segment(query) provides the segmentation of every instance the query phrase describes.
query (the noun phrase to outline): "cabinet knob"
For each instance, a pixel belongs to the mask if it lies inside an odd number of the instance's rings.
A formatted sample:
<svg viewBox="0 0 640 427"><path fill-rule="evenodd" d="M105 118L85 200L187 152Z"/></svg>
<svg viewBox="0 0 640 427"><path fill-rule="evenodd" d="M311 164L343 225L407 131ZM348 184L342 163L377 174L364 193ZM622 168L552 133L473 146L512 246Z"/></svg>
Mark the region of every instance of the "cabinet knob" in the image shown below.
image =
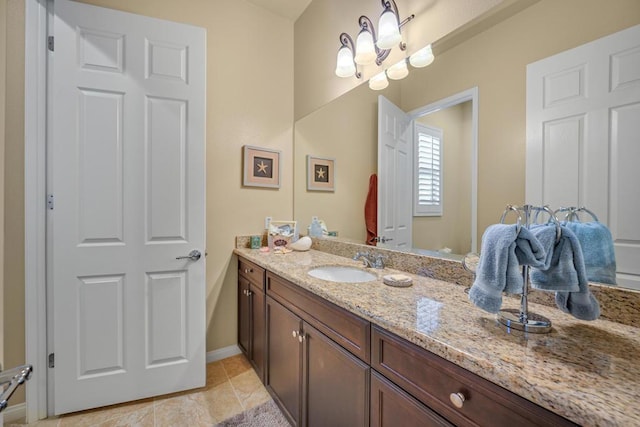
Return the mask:
<svg viewBox="0 0 640 427"><path fill-rule="evenodd" d="M307 337L303 334L299 334L298 336L298 340L301 344L305 339Z"/></svg>
<svg viewBox="0 0 640 427"><path fill-rule="evenodd" d="M451 393L449 397L451 402L455 407L459 409L463 407L465 401L465 397L463 393L459 392L455 393Z"/></svg>
<svg viewBox="0 0 640 427"><path fill-rule="evenodd" d="M246 296L249 297L252 295L252 291L248 290L246 290Z"/></svg>
<svg viewBox="0 0 640 427"><path fill-rule="evenodd" d="M245 269L244 272L247 273L253 273L253 269L251 268L247 269Z"/></svg>
<svg viewBox="0 0 640 427"><path fill-rule="evenodd" d="M292 330L292 335L294 338L298 337L298 331L294 330L293 332Z"/></svg>

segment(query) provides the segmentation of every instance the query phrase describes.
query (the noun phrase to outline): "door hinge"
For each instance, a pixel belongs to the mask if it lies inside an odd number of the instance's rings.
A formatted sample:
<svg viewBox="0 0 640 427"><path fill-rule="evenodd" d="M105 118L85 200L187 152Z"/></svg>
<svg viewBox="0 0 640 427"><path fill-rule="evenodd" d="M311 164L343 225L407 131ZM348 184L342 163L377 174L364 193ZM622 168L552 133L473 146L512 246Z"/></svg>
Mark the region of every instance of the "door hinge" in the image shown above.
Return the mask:
<svg viewBox="0 0 640 427"><path fill-rule="evenodd" d="M53 210L54 208L54 197L52 194L48 194L50 195L47 195L47 207L49 210Z"/></svg>
<svg viewBox="0 0 640 427"><path fill-rule="evenodd" d="M47 40L47 44L48 50L52 51L53 53L54 49L54 36L48 36Z"/></svg>
<svg viewBox="0 0 640 427"><path fill-rule="evenodd" d="M54 353L50 353L48 356L48 367L50 368L54 368L55 366L55 357Z"/></svg>

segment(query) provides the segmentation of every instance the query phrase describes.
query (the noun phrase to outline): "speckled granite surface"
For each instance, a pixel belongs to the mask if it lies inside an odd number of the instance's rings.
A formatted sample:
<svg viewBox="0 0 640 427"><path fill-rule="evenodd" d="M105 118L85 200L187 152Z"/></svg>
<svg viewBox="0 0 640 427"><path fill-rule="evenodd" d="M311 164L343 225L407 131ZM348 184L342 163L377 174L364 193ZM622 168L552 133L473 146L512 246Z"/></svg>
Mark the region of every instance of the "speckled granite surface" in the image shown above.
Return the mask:
<svg viewBox="0 0 640 427"><path fill-rule="evenodd" d="M310 291L442 357L523 397L582 425L596 426L623 426L640 425L640 413L635 409L640 398L640 364L637 359L640 352L640 329L607 320L588 322L579 321L553 307L532 303L529 310L553 320L553 330L550 334L526 336L518 331L507 332L497 324L494 316L475 307L468 300L463 286L427 277L412 275L415 284L408 288L394 288L382 284L381 275L399 272L393 269L369 270L379 275L380 280L366 283L340 284L312 278L306 273L310 268L323 265L361 265L351 259L315 250L281 255L240 248L235 252ZM519 300L506 298L502 307L517 308Z"/></svg>

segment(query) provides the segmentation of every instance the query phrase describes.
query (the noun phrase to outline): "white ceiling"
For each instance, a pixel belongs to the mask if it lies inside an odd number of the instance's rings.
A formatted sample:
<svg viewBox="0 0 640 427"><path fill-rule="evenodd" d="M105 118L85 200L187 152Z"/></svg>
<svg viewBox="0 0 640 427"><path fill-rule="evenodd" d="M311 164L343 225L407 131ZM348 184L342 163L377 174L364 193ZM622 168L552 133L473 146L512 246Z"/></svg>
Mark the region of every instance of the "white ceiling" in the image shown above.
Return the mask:
<svg viewBox="0 0 640 427"><path fill-rule="evenodd" d="M294 21L298 18L307 7L312 0L247 0L250 2L266 9L276 14Z"/></svg>

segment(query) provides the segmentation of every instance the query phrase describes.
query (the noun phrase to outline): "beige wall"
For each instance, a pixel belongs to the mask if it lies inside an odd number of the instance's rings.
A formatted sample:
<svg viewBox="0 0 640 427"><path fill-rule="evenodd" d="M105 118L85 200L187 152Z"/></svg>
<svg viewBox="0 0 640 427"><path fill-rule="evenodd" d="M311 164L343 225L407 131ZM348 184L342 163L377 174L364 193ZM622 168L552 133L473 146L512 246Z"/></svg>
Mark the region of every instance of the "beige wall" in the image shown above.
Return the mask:
<svg viewBox="0 0 640 427"><path fill-rule="evenodd" d="M340 97L314 113L296 122L295 129L294 182L294 195L295 217L304 233L314 215L325 221L329 230L339 231L339 237L364 243L366 239L366 232L364 220L364 206L368 190L370 174L377 172L377 113L378 95L383 95L395 102L399 102L399 86L391 87L384 91L374 92L365 85L353 89L348 95ZM306 191L307 175L306 155L336 159L335 192Z"/></svg>
<svg viewBox="0 0 640 427"><path fill-rule="evenodd" d="M25 313L24 298L24 225L23 163L24 109L23 91L24 73L24 32L20 23L24 21L24 8L22 0L8 0L6 11L6 75L4 171L4 227L3 268L4 296L3 306L4 324L4 364L10 368L24 363L24 317ZM23 397L24 389L20 389L12 399L19 402Z"/></svg>
<svg viewBox="0 0 640 427"><path fill-rule="evenodd" d="M265 216L283 219L292 218L293 60L293 23L244 0L191 0L184 2L169 0L87 0L88 3L198 26L207 29L207 269L207 352L236 344L236 265L232 253L235 235L254 234L262 231ZM3 313L5 320L5 361L8 366L24 363L24 237L23 150L24 0L8 0L7 80L5 205L5 289ZM242 188L242 147L245 143L282 150L282 187L276 190Z"/></svg>
<svg viewBox="0 0 640 427"><path fill-rule="evenodd" d="M489 11L492 7L509 5L516 0L449 0L445 1L405 0L396 0L402 20L411 14L415 14L416 18L401 29L408 49L404 53L395 47L381 67L373 65L363 68L363 79L349 78L336 78L334 73L336 56L340 44L339 35L345 31L355 40L359 31L358 19L362 14L372 19L375 27L382 10L379 1L363 0L314 0L295 23L295 119L299 119L312 112L365 81L371 76L404 58L404 54L410 54L450 33Z"/></svg>
<svg viewBox="0 0 640 427"><path fill-rule="evenodd" d="M6 0L0 0L0 242L4 242L4 157L5 131L6 69L6 11L7 5ZM5 312L4 305L6 300L4 297L4 258L3 260L4 245L0 243L0 369L5 369L4 356L4 320Z"/></svg>
<svg viewBox="0 0 640 427"><path fill-rule="evenodd" d="M453 254L467 254L471 248L471 175L470 171L472 138L471 131L471 120L472 102L469 101L441 110L418 119L417 122L439 128L443 130L442 158L443 162L443 216L418 216L413 219L412 235L413 247L432 250L451 249Z"/></svg>

